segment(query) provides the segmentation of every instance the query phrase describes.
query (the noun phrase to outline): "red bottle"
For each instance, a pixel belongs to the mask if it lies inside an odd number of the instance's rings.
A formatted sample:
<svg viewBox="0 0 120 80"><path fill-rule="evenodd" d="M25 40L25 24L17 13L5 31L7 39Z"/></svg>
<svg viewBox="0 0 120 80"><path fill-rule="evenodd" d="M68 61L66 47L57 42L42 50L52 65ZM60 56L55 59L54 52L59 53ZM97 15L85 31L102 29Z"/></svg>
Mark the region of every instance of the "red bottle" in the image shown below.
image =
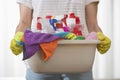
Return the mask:
<svg viewBox="0 0 120 80"><path fill-rule="evenodd" d="M37 25L37 30L42 30L42 24L40 22L41 17L37 17L37 23L36 27Z"/></svg>
<svg viewBox="0 0 120 80"><path fill-rule="evenodd" d="M72 32L78 36L82 36L82 25L76 24L73 26Z"/></svg>

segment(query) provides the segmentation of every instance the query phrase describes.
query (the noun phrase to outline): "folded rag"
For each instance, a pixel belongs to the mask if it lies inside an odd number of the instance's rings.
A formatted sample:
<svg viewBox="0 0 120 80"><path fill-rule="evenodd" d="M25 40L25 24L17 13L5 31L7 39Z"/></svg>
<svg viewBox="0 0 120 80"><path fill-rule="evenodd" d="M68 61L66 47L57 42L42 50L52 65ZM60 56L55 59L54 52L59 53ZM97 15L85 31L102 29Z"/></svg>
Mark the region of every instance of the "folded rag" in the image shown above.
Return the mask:
<svg viewBox="0 0 120 80"><path fill-rule="evenodd" d="M61 37L60 36L56 36L51 34L41 33L37 32L33 32L29 30L26 30L24 33L24 42L23 49L24 47L23 56L23 60L25 60L33 56L40 48L40 44L45 43L51 42L55 40L61 39Z"/></svg>
<svg viewBox="0 0 120 80"><path fill-rule="evenodd" d="M89 34L85 36L85 40L97 40L97 33L95 32L90 32Z"/></svg>
<svg viewBox="0 0 120 80"><path fill-rule="evenodd" d="M44 43L40 44L41 49L42 53L42 58L45 62L46 61L53 55L55 50L57 46L57 41L59 40L55 40L53 41L48 43Z"/></svg>
<svg viewBox="0 0 120 80"><path fill-rule="evenodd" d="M59 32L61 33L56 33L52 35L59 36L62 38L70 40L74 40L78 37L73 33L69 32Z"/></svg>

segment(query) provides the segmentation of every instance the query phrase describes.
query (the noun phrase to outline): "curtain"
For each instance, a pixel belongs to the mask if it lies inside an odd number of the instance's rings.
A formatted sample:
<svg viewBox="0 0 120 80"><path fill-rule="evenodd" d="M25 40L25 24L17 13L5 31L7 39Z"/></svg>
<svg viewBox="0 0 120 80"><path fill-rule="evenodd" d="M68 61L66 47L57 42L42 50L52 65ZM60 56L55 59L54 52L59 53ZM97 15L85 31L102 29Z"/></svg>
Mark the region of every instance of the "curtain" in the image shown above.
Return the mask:
<svg viewBox="0 0 120 80"><path fill-rule="evenodd" d="M96 79L120 79L120 65L119 60L120 56L119 52L120 52L119 46L120 36L119 37L120 30L119 32L120 28L119 26L120 24L119 20L120 18L120 4L120 0L100 0L100 2L98 8L99 8L98 13L98 23L99 25L102 29L105 35L109 37L112 41L112 45L110 49L106 54L102 55L98 52L96 50L96 54L95 61L93 66L93 70L94 76ZM22 60L22 54L21 54L18 56L16 56L11 52L9 47L10 41L13 37L14 35L15 29L19 21L19 11L18 4L16 4L16 0L2 0L0 3L0 77L24 77L25 75L25 70L26 68L24 63Z"/></svg>
<svg viewBox="0 0 120 80"><path fill-rule="evenodd" d="M120 23L119 21L120 15L119 16L120 12L119 8L120 6L119 3L120 5L120 0L100 0L100 3L98 9L99 7L98 14L98 22L104 33L106 35L112 40L112 44L110 45L112 45L110 49L106 54L102 55L97 52L96 55L94 66L93 71L94 69L94 72L95 78L102 79L106 78L107 79L120 79L120 68L119 59L120 55L119 53L120 51L119 46L120 42L119 44L120 37L119 35L120 31L119 33L120 27L119 28Z"/></svg>
<svg viewBox="0 0 120 80"><path fill-rule="evenodd" d="M0 3L0 29L1 27L0 32L0 77L23 77L25 74L25 66L22 60L22 54L18 56L13 55L10 49L9 43L10 45L10 41L13 37L15 32L15 29L18 23L19 17L19 8L17 3L16 5L16 0L2 0Z"/></svg>
<svg viewBox="0 0 120 80"><path fill-rule="evenodd" d="M120 26L119 18L120 20L120 8L119 10L120 6L120 0L116 0L112 3L114 3L113 8L113 21L114 19L113 24L113 28L114 26L113 30L114 34L113 32L113 51L114 65L113 63L114 67L113 66L114 69L113 73L114 71L114 77L116 78L120 78L120 63L119 65L120 56L119 52L120 52L119 46L120 42L119 44L120 39L120 35L119 37L120 31L119 32L120 28L119 26Z"/></svg>

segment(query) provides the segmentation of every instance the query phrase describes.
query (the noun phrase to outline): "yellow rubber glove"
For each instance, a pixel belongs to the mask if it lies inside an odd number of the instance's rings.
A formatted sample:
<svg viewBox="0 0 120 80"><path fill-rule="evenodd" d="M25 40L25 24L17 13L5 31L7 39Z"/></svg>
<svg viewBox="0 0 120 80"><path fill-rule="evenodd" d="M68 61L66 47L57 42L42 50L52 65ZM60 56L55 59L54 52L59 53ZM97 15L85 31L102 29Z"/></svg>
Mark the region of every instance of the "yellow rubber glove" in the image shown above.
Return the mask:
<svg viewBox="0 0 120 80"><path fill-rule="evenodd" d="M22 38L24 34L23 32L17 32L14 37L11 41L10 46L10 48L13 53L13 54L18 55L23 51L22 42Z"/></svg>
<svg viewBox="0 0 120 80"><path fill-rule="evenodd" d="M106 53L109 49L111 45L111 40L101 32L97 32L97 36L99 41L100 39L101 43L97 45L97 50L102 54Z"/></svg>
<svg viewBox="0 0 120 80"><path fill-rule="evenodd" d="M12 39L10 44L10 48L13 53L13 54L18 55L23 51L22 48L23 50L22 46L18 45L16 41L14 40L16 39Z"/></svg>
<svg viewBox="0 0 120 80"><path fill-rule="evenodd" d="M72 40L74 40L78 37L73 33L70 33L66 35L65 38Z"/></svg>
<svg viewBox="0 0 120 80"><path fill-rule="evenodd" d="M17 32L14 37L15 40L19 42L22 42L22 40L24 33L22 32Z"/></svg>

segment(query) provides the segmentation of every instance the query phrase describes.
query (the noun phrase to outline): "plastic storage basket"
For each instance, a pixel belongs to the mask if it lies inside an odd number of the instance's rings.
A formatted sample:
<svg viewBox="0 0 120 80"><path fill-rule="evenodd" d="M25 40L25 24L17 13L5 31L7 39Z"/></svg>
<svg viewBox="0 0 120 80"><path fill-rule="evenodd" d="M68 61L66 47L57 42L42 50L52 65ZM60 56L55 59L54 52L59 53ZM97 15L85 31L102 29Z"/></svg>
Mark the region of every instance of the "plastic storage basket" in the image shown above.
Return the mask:
<svg viewBox="0 0 120 80"><path fill-rule="evenodd" d="M97 40L62 40L58 42L58 46L56 50L55 51L54 55L46 62L43 61L40 56L40 52L38 52L33 56L29 59L27 60L30 67L34 72L47 73L77 73L89 71L89 70L93 68L92 67L94 62L95 53L96 49L96 45L101 42Z"/></svg>

